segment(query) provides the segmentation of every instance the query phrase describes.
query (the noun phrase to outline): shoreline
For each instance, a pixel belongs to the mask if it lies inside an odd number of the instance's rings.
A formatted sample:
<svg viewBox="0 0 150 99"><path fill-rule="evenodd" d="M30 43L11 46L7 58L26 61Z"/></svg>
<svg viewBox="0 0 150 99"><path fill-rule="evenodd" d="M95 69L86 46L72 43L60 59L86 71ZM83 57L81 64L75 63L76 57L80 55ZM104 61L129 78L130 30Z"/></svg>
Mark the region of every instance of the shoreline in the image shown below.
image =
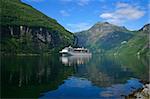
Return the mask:
<svg viewBox="0 0 150 99"><path fill-rule="evenodd" d="M141 81L139 82L143 83L143 87L135 91L127 96L125 96L125 99L150 99L150 82L146 81Z"/></svg>
<svg viewBox="0 0 150 99"><path fill-rule="evenodd" d="M57 54L59 53L46 53L40 54L28 53L22 53L12 54L8 54L10 53L6 54L2 53L0 56L48 56Z"/></svg>

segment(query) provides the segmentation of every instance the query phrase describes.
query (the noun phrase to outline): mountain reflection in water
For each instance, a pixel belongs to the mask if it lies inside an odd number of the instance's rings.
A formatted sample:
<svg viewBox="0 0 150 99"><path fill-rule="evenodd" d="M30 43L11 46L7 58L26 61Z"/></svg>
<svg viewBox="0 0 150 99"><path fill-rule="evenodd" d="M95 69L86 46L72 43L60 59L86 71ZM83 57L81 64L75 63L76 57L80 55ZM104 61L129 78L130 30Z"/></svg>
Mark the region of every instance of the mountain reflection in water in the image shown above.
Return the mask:
<svg viewBox="0 0 150 99"><path fill-rule="evenodd" d="M142 87L142 85L137 78L143 78L149 79L147 78L149 77L144 74L139 74L144 72L143 70L141 71L136 68L140 68L142 67L146 69L147 67L148 69L148 65L143 65L142 61L136 62L134 61L128 62L132 64L129 64L125 65L122 62L109 59L107 57L94 55L94 57L80 56L71 56L61 57L60 60L62 63L69 67L73 67L75 72L74 72L73 76L67 78L62 85L60 85L58 89L44 93L42 94L44 95L39 98L42 99L49 99L47 98L56 99L60 99L58 98L65 99L106 99L111 98L116 99L120 98L123 99L129 94L138 89ZM147 70L145 73L148 73Z"/></svg>
<svg viewBox="0 0 150 99"><path fill-rule="evenodd" d="M126 60L122 61L118 59L102 56L98 55L92 55L92 57L76 57L72 56L66 57L59 56L59 55L26 57L18 56L10 56L2 57L1 68L1 88L1 94L2 98L31 98L56 99L60 98L63 99L74 99L78 98L82 99L105 98L112 98L121 97L121 98L134 90L141 87L141 83L139 83L138 79L148 80L149 70L149 66L147 61L136 58L130 57Z"/></svg>

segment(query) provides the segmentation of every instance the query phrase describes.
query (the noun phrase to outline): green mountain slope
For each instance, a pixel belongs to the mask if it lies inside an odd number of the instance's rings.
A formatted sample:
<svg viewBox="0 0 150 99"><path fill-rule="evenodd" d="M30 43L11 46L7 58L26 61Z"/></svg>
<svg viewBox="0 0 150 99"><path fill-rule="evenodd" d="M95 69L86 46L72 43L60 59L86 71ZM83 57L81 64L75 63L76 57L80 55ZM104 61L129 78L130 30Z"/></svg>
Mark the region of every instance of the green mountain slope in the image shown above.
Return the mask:
<svg viewBox="0 0 150 99"><path fill-rule="evenodd" d="M99 22L97 23L88 30L87 31L83 31L78 33L76 33L76 35L78 39L78 46L82 46L87 47L91 49L91 51L96 52L101 52L112 49L118 46L123 42L128 41L131 37L132 39L133 34L124 27L114 25L107 22L104 22L102 23Z"/></svg>
<svg viewBox="0 0 150 99"><path fill-rule="evenodd" d="M126 43L119 46L114 49L109 51L109 54L112 54L124 57L124 56L128 56L127 57L132 55L137 56L145 56L149 57L150 56L149 45L149 38L150 28L150 24L148 24L146 25L138 31L134 31L135 33L133 34L135 34L133 38L131 39Z"/></svg>
<svg viewBox="0 0 150 99"><path fill-rule="evenodd" d="M78 46L88 47L92 52L98 52L107 54L112 55L126 57L127 59L127 57L132 55L133 56L150 56L149 45L149 38L150 28L150 24L145 25L144 27L137 31L130 31L128 30L124 27L114 25L107 22L102 22L104 23L99 22L96 24L88 30L76 33L75 35L77 36L78 40Z"/></svg>
<svg viewBox="0 0 150 99"><path fill-rule="evenodd" d="M1 44L2 48L1 51L5 53L30 53L38 53L49 52L52 50L59 49L62 47L67 46L74 43L74 35L68 31L63 27L55 20L51 18L50 18L33 8L33 7L21 2L20 0L1 0L0 7L1 11L0 12L0 17L1 33L0 31L1 37Z"/></svg>

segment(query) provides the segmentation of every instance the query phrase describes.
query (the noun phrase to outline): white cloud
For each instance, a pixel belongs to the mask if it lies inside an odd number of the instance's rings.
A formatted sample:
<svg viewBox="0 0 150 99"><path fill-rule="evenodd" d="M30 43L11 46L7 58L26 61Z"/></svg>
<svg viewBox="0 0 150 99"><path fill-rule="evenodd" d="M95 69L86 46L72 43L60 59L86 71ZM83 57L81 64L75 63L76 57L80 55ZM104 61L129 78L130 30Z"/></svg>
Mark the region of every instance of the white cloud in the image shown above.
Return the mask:
<svg viewBox="0 0 150 99"><path fill-rule="evenodd" d="M146 11L142 10L137 6L133 6L127 3L123 3L119 2L116 4L116 10L112 12L106 12L101 14L100 17L109 22L111 22L115 24L120 24L125 22L129 20L136 20L142 17L143 15L144 17L145 12Z"/></svg>
<svg viewBox="0 0 150 99"><path fill-rule="evenodd" d="M77 3L78 1L78 5L82 6L86 5L91 1L89 0L78 0Z"/></svg>
<svg viewBox="0 0 150 99"><path fill-rule="evenodd" d="M66 3L75 3L79 5L80 6L88 5L91 0L59 0Z"/></svg>
<svg viewBox="0 0 150 99"><path fill-rule="evenodd" d="M73 30L70 32L77 32L89 29L92 25L88 23L84 22L80 22L82 23L69 24L67 24L69 30Z"/></svg>
<svg viewBox="0 0 150 99"><path fill-rule="evenodd" d="M115 13L119 15L121 16L119 17L123 17L129 19L133 19L133 20L141 18L145 13L146 12L139 9L132 7L125 7L127 8L118 9Z"/></svg>
<svg viewBox="0 0 150 99"><path fill-rule="evenodd" d="M62 16L70 16L70 15L67 11L63 10L61 10L60 13Z"/></svg>
<svg viewBox="0 0 150 99"><path fill-rule="evenodd" d="M100 17L105 18L113 18L113 14L111 13L104 13L100 15Z"/></svg>

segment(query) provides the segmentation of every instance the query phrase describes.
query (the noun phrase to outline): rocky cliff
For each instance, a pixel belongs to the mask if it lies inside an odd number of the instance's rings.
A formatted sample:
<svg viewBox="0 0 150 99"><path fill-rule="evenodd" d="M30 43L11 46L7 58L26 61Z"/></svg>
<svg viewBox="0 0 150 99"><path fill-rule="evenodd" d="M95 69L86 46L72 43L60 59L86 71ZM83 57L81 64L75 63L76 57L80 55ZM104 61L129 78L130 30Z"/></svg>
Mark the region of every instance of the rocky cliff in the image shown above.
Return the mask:
<svg viewBox="0 0 150 99"><path fill-rule="evenodd" d="M45 15L33 8L33 7L23 3L19 0L11 0L13 1L6 0L2 0L0 6L1 10L1 14L0 19L1 19L0 23L1 29L0 33L1 37L1 52L4 53L42 53L56 51L60 50L61 48L66 46L73 45L74 41L75 38L73 34L68 31L63 27L55 20Z"/></svg>

